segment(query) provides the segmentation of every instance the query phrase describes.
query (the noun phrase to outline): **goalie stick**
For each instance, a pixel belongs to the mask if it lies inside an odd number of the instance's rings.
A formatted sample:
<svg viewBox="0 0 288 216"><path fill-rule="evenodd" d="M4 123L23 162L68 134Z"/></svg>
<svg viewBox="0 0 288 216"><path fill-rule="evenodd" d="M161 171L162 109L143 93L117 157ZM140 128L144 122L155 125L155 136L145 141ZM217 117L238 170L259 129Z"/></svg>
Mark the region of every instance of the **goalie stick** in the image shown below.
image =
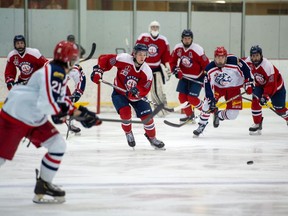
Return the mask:
<svg viewBox="0 0 288 216"><path fill-rule="evenodd" d="M96 42L95 44L93 41L91 50L89 54L86 58L79 61L79 63L86 61L92 58L96 50Z"/></svg>
<svg viewBox="0 0 288 216"><path fill-rule="evenodd" d="M163 103L159 104L157 104L152 101L151 101L145 97L143 97L140 99L146 102L156 106L156 109L154 111L159 107L161 107L158 112L162 109L163 109L169 112L176 112L190 105L188 101L185 102L176 107L172 108L165 107ZM101 80L101 82L114 88L115 89L116 89L125 93L127 93L127 90L121 88L111 83L104 80ZM156 112L155 116L157 114Z"/></svg>
<svg viewBox="0 0 288 216"><path fill-rule="evenodd" d="M165 124L170 126L172 127L176 127L178 128L183 126L189 122L191 120L189 119L184 122L179 124L177 123L175 123L165 120L164 121ZM229 99L228 100L221 103L217 106L218 108L224 105L237 98L240 96L241 96L247 92L243 92ZM211 113L211 111L209 110L206 112ZM194 117L197 118L198 118L198 116Z"/></svg>

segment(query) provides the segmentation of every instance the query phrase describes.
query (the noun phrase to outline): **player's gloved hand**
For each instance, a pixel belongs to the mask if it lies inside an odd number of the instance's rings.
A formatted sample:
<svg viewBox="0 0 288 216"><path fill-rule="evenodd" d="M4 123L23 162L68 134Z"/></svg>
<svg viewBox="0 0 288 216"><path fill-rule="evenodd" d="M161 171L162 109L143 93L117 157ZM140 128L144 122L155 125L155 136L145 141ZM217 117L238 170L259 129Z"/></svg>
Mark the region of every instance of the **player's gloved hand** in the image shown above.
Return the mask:
<svg viewBox="0 0 288 216"><path fill-rule="evenodd" d="M93 67L93 71L90 77L92 81L93 82L97 84L101 83L100 82L100 79L102 79L103 71L99 66L100 65L96 65Z"/></svg>
<svg viewBox="0 0 288 216"><path fill-rule="evenodd" d="M66 113L60 112L60 113L56 115L52 115L51 117L52 121L56 124L61 124L65 122L66 120L66 118L64 118L68 115Z"/></svg>
<svg viewBox="0 0 288 216"><path fill-rule="evenodd" d="M216 105L216 101L215 98L210 98L209 101L209 112L212 113L213 113L218 109Z"/></svg>
<svg viewBox="0 0 288 216"><path fill-rule="evenodd" d="M269 97L270 96L266 95L263 94L259 101L262 106L267 104L268 100L269 102Z"/></svg>
<svg viewBox="0 0 288 216"><path fill-rule="evenodd" d="M72 102L74 103L78 101L79 101L79 100L82 95L79 91L75 90L73 94L70 96L72 97L70 97Z"/></svg>
<svg viewBox="0 0 288 216"><path fill-rule="evenodd" d="M165 65L162 70L163 70L163 73L166 73L166 77L165 75L166 81L169 81L170 79L172 74L171 69L169 62L166 62Z"/></svg>
<svg viewBox="0 0 288 216"><path fill-rule="evenodd" d="M176 78L181 79L183 78L183 74L182 70L178 67L176 67L173 72L173 74L174 74Z"/></svg>
<svg viewBox="0 0 288 216"><path fill-rule="evenodd" d="M126 96L130 99L134 99L139 97L139 91L137 87L133 87L128 91L126 92Z"/></svg>
<svg viewBox="0 0 288 216"><path fill-rule="evenodd" d="M96 125L96 126L101 124L102 122L94 112L90 111L85 107L81 106L77 109L81 111L81 114L79 116L80 122L85 128L89 128ZM75 119L77 120L77 116Z"/></svg>
<svg viewBox="0 0 288 216"><path fill-rule="evenodd" d="M9 91L14 85L15 84L14 79L10 78L9 77L6 81L6 84Z"/></svg>
<svg viewBox="0 0 288 216"><path fill-rule="evenodd" d="M245 80L244 84L243 85L243 89L244 87L245 91L248 95L252 94L254 86L253 83L253 81L249 80Z"/></svg>

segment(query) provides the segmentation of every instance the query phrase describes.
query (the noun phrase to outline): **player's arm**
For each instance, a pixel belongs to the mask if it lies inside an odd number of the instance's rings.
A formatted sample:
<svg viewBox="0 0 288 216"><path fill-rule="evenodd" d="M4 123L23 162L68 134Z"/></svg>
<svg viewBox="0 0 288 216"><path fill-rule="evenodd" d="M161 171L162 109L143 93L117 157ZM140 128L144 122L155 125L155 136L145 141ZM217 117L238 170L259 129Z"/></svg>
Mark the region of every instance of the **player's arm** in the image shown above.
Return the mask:
<svg viewBox="0 0 288 216"><path fill-rule="evenodd" d="M15 84L16 74L17 76L17 71L16 66L13 64L14 63L8 60L6 66L4 74L5 78L5 82L7 86L8 90L10 90L13 86Z"/></svg>
<svg viewBox="0 0 288 216"><path fill-rule="evenodd" d="M74 81L75 85L75 89L71 96L71 98L72 102L76 102L80 99L83 94L85 90L86 84L86 77L84 72L81 66L79 65L75 65L72 70L71 70L69 74L70 78Z"/></svg>

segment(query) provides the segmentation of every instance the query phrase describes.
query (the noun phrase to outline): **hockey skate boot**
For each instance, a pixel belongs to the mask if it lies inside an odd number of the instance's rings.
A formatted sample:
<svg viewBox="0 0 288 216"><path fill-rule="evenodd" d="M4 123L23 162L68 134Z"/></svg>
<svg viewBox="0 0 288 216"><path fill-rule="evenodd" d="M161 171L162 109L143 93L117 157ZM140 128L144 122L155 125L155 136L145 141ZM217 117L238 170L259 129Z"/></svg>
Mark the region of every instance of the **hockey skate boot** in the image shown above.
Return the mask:
<svg viewBox="0 0 288 216"><path fill-rule="evenodd" d="M180 122L191 122L191 124L196 124L195 118L195 114L193 112L191 116L187 116L183 118L180 118Z"/></svg>
<svg viewBox="0 0 288 216"><path fill-rule="evenodd" d="M129 146L133 148L133 146L134 148L136 144L134 136L132 132L132 131L128 133L126 133L126 135L127 141Z"/></svg>
<svg viewBox="0 0 288 216"><path fill-rule="evenodd" d="M217 108L214 113L213 120L213 124L214 128L218 128L220 123L220 120L218 114L219 112Z"/></svg>
<svg viewBox="0 0 288 216"><path fill-rule="evenodd" d="M197 129L193 131L194 137L198 137L202 132L203 134L203 132L205 128L208 123L207 121L205 125L205 122L204 124L200 123L197 124L199 125Z"/></svg>
<svg viewBox="0 0 288 216"><path fill-rule="evenodd" d="M156 137L152 138L148 137L148 136L146 133L144 134L150 143L151 146L155 149L167 150L164 148L165 145L162 141L157 139Z"/></svg>
<svg viewBox="0 0 288 216"><path fill-rule="evenodd" d="M81 132L81 129L77 127L76 126L71 124L69 127L69 130L75 133L76 134Z"/></svg>
<svg viewBox="0 0 288 216"><path fill-rule="evenodd" d="M36 168L36 183L34 191L35 195L32 202L40 204L47 203L61 203L65 202L65 191L60 189L59 187L51 183L47 182L43 180L39 177L38 176L39 171ZM48 198L44 197L47 195L53 198Z"/></svg>
<svg viewBox="0 0 288 216"><path fill-rule="evenodd" d="M262 116L261 122L258 124L253 124L249 129L249 134L252 135L260 135L262 134L261 130L262 132L262 123L264 118Z"/></svg>

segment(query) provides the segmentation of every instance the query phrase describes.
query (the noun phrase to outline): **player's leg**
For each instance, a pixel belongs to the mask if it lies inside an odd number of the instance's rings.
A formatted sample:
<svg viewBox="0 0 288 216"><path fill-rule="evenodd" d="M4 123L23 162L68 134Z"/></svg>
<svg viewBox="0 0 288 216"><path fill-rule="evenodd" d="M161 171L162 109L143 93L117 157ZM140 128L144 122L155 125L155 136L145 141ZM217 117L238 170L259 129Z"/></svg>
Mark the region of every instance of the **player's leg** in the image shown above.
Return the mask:
<svg viewBox="0 0 288 216"><path fill-rule="evenodd" d="M152 147L153 147L156 149L164 149L165 144L160 140L159 141L156 137L156 131L154 121L154 119L152 118L146 123L144 125L145 134L144 134L150 143ZM150 104L144 101L140 100L141 101L133 102L132 105L135 110L137 117L141 119L142 121L146 119L152 112L152 110Z"/></svg>
<svg viewBox="0 0 288 216"><path fill-rule="evenodd" d="M178 85L177 86L176 91L179 92L178 97L178 99L181 104L187 102L189 102L188 98L189 90L188 80L186 80L182 79L178 81ZM195 117L191 106L189 106L181 110L185 113L186 117L182 119L181 117L180 121L185 121L191 118L191 119Z"/></svg>
<svg viewBox="0 0 288 216"><path fill-rule="evenodd" d="M251 127L249 127L249 134L252 135L261 135L263 118L262 115L262 107L259 102L259 97L260 99L263 93L263 88L255 86L252 94L256 96L252 96L251 112L252 112L253 123Z"/></svg>
<svg viewBox="0 0 288 216"><path fill-rule="evenodd" d="M275 110L278 114L279 115L285 120L288 126L288 111L286 107L285 108L286 102L286 90L284 86L276 92L271 98L271 101L273 106Z"/></svg>
<svg viewBox="0 0 288 216"><path fill-rule="evenodd" d="M112 96L112 101L114 106L116 110L120 116L121 120L123 120L123 123L122 121L121 126L123 130L125 133L127 141L129 146L133 148L136 144L132 129L132 124L128 122L131 120L132 116L132 112L128 99L124 96L119 94L115 91L113 91Z"/></svg>
<svg viewBox="0 0 288 216"><path fill-rule="evenodd" d="M56 186L52 182L60 166L63 157L66 150L66 142L55 127L48 121L46 123L38 127L35 127L32 132L28 137L33 144L37 147L44 147L48 150L43 157L41 163L40 169L40 173L38 176L38 170L36 170L36 183L34 191L35 195L33 199L34 203L45 203L50 202L61 203L65 201L65 191ZM46 199L45 195L51 196L54 199Z"/></svg>
<svg viewBox="0 0 288 216"><path fill-rule="evenodd" d="M201 112L198 124L198 128L197 129L193 131L194 137L198 137L201 133L202 134L205 128L208 123L208 121L210 116L210 112L209 111L210 107L208 99L204 99L204 102L203 103Z"/></svg>

